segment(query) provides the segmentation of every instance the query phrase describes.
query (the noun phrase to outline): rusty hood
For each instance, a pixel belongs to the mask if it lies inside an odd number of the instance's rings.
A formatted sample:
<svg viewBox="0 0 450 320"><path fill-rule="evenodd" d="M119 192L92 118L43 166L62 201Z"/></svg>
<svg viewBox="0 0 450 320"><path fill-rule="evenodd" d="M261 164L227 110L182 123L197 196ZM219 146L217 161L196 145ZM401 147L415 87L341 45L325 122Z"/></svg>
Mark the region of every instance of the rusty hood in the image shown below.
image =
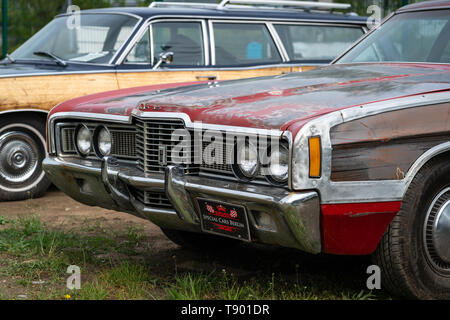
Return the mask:
<svg viewBox="0 0 450 320"><path fill-rule="evenodd" d="M73 111L94 112L102 112L127 115L137 108L146 112L163 112L186 113L192 121L215 124L270 129L286 129L290 123L315 117L344 108L385 100L436 91L450 90L450 65L386 64L353 64L351 65L333 65L302 73L296 73L278 76L184 86L158 91L145 91L132 94L112 95L80 103L72 107Z"/></svg>

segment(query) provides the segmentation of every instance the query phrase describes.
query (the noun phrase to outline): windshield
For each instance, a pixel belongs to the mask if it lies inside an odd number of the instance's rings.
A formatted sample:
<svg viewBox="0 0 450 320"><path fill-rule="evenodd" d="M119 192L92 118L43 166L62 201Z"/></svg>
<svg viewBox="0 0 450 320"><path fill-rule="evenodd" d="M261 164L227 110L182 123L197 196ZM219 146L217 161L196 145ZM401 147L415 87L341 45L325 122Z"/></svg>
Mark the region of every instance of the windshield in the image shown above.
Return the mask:
<svg viewBox="0 0 450 320"><path fill-rule="evenodd" d="M73 17L65 16L56 18L37 33L14 52L10 56L16 60L51 60L53 58L35 54L41 52L49 53L65 61L96 63L97 64L108 64L115 54L129 37L138 21L136 18L127 15L109 14L82 14L79 18L79 25L73 24Z"/></svg>
<svg viewBox="0 0 450 320"><path fill-rule="evenodd" d="M336 62L340 63L379 62L414 62L437 63L450 63L450 10L440 10L438 11L414 12L398 14L383 24L344 56Z"/></svg>

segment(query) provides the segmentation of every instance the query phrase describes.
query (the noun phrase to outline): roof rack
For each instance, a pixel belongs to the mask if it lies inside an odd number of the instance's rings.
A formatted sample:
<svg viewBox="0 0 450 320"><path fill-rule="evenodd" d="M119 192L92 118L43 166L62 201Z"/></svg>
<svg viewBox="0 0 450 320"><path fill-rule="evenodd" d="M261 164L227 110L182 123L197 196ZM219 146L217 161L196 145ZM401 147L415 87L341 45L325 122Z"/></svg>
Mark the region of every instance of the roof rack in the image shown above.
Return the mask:
<svg viewBox="0 0 450 320"><path fill-rule="evenodd" d="M159 7L173 7L171 6L180 7L190 7L209 8L214 8L214 9L218 8L218 4L209 3L205 3L185 2L165 2L153 1L149 6L150 8Z"/></svg>
<svg viewBox="0 0 450 320"><path fill-rule="evenodd" d="M219 9L223 9L231 5L234 7L242 7L238 5L251 6L267 6L273 8L287 8L292 9L315 10L331 10L335 9L346 10L351 8L351 4L333 3L329 3L308 1L264 0L223 0L220 4L187 2L152 2L149 7L170 7L174 6L177 7L190 7Z"/></svg>

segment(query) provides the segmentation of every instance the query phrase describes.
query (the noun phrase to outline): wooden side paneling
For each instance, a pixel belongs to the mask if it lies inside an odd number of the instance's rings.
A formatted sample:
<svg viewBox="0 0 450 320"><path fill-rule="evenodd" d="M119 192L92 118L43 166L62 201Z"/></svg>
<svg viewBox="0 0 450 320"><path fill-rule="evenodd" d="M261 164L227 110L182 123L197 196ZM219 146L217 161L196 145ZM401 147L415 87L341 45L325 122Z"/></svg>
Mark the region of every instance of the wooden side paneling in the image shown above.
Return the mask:
<svg viewBox="0 0 450 320"><path fill-rule="evenodd" d="M161 71L137 72L86 74L36 76L9 78L0 78L0 87L3 91L0 95L0 111L19 109L32 109L49 110L59 103L73 98L105 91L142 86L173 83L204 81L205 77L213 76L220 80L227 80L274 75L311 69L312 67L281 67L277 68L267 68L243 70L214 71Z"/></svg>
<svg viewBox="0 0 450 320"><path fill-rule="evenodd" d="M424 153L431 148L442 143L450 141L450 103L401 110L368 117L339 125L331 129L331 138L333 147L331 180L336 181L398 180L404 178L413 163Z"/></svg>
<svg viewBox="0 0 450 320"><path fill-rule="evenodd" d="M103 74L81 74L48 76L40 76L9 78L4 78L0 79L0 87L2 92L0 95L0 111L16 109L34 109L49 110L57 104L73 98L100 92L119 89L115 73L105 73Z"/></svg>
<svg viewBox="0 0 450 320"><path fill-rule="evenodd" d="M242 70L220 70L198 71L160 71L138 72L119 72L117 76L120 88L125 88L148 85L185 82L198 81L205 81L209 77L215 77L218 81L258 77L276 75L286 73L302 71L303 67L279 67L277 68L266 68ZM314 67L304 67L305 71Z"/></svg>

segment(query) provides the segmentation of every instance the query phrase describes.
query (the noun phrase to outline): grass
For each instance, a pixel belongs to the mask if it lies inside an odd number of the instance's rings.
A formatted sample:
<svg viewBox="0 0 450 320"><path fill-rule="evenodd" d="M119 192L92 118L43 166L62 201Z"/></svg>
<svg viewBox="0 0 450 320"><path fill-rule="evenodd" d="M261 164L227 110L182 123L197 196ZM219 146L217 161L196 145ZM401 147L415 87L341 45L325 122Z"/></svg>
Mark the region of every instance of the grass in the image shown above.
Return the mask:
<svg viewBox="0 0 450 320"><path fill-rule="evenodd" d="M301 299L314 300L323 299L364 300L390 297L367 290L361 290L362 285L355 285L337 275L333 276L317 274L307 277L299 269L297 264L293 273L271 272L262 269L254 272L247 276L237 276L214 263L209 263L208 272L183 271L178 264L176 257L162 257L160 261L146 260L146 255L153 249L142 229L130 226L122 231L115 231L100 222L90 225L86 222L80 230L72 230L49 228L36 216L19 219L10 219L0 216L0 299L16 299L20 296L24 296L28 299L76 299L84 300L111 299L171 299L180 300L220 299L229 300L280 299ZM70 291L66 287L66 281L69 276L66 272L68 265L78 265L81 269L82 289ZM194 263L200 263L205 256L194 256Z"/></svg>

